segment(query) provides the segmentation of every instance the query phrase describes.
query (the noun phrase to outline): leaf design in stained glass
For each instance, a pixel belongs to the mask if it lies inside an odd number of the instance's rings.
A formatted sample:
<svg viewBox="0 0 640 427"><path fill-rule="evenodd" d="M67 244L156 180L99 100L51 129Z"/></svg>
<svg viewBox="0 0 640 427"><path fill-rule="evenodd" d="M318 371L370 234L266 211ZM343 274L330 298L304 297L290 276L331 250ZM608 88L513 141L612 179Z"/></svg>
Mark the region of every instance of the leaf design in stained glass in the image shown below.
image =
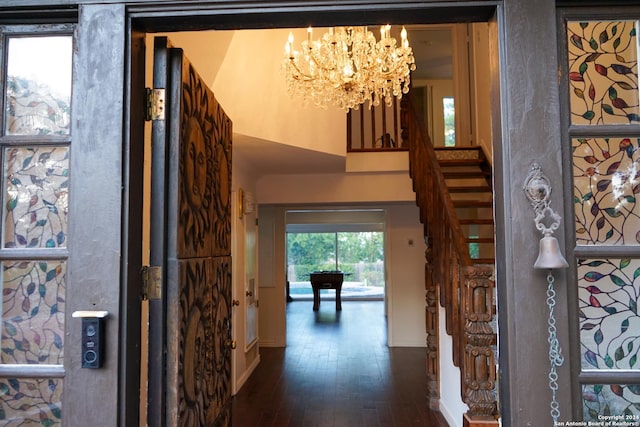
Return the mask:
<svg viewBox="0 0 640 427"><path fill-rule="evenodd" d="M640 207L637 202L640 191L640 138L573 138L572 142L576 243L580 245L640 245Z"/></svg>
<svg viewBox="0 0 640 427"><path fill-rule="evenodd" d="M637 425L638 416L640 416L640 385L597 384L595 385L583 385L582 390L583 412L583 417L584 421L593 421L602 422L602 416L612 415L624 417L618 421L632 420L632 425Z"/></svg>
<svg viewBox="0 0 640 427"><path fill-rule="evenodd" d="M62 426L62 403L63 379L0 379L0 425L8 427L14 427L30 425L37 425L49 427Z"/></svg>
<svg viewBox="0 0 640 427"><path fill-rule="evenodd" d="M5 130L7 135L43 135L48 134L69 135L72 55L72 36L41 36L39 37L10 37L8 43L6 100L7 99Z"/></svg>
<svg viewBox="0 0 640 427"><path fill-rule="evenodd" d="M63 364L64 320L66 280L66 266L64 262L56 261L5 261L2 265L3 272L2 303L2 327L0 355L0 364Z"/></svg>
<svg viewBox="0 0 640 427"><path fill-rule="evenodd" d="M638 301L640 297L640 259L580 259L578 263L578 287L580 326L580 340L583 370L601 370L613 369L636 370L640 368L637 360L640 347L640 317L638 313Z"/></svg>
<svg viewBox="0 0 640 427"><path fill-rule="evenodd" d="M581 125L626 124L640 122L640 116L638 88L638 68L637 35L638 21L597 21L579 22L575 21L567 23L570 106L572 123Z"/></svg>
<svg viewBox="0 0 640 427"><path fill-rule="evenodd" d="M68 201L69 160L67 147L36 147L26 148L10 147L5 150L4 156L6 179L5 201L4 246L8 248L53 248L66 246Z"/></svg>

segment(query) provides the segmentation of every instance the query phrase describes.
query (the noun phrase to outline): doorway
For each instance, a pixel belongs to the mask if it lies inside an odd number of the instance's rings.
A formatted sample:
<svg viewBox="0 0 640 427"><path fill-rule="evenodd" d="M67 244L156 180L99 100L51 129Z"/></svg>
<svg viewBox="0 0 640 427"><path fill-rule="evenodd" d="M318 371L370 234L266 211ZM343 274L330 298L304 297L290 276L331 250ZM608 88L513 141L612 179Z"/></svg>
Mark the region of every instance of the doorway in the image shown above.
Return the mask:
<svg viewBox="0 0 640 427"><path fill-rule="evenodd" d="M410 240L406 240L406 241L408 245L408 241ZM419 239L419 236L416 237ZM403 238L403 241L405 238L407 237ZM421 320L423 320L422 318ZM165 29L166 29L166 28L165 27ZM177 27L177 29L178 29L178 28ZM194 62L195 62L195 61L194 60Z"/></svg>

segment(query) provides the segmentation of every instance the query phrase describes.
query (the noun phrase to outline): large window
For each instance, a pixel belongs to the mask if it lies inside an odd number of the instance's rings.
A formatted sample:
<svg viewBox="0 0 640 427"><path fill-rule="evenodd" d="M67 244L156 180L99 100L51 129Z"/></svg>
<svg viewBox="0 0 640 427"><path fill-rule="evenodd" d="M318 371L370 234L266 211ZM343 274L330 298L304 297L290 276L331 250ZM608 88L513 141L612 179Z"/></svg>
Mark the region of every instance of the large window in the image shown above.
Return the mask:
<svg viewBox="0 0 640 427"><path fill-rule="evenodd" d="M310 274L319 271L342 271L345 275L342 295L348 297L383 297L385 282L384 259L384 212L380 210L351 210L349 211L292 211L287 213L287 279L290 285L290 292L293 297L297 295L311 295Z"/></svg>
<svg viewBox="0 0 640 427"><path fill-rule="evenodd" d="M290 281L304 281L309 279L309 274L318 271L341 271L346 274L348 281L360 283L364 286L384 287L384 259L383 232L335 232L333 233L287 233L287 242L288 276Z"/></svg>
<svg viewBox="0 0 640 427"><path fill-rule="evenodd" d="M21 29L4 28L0 30L0 50L2 62L0 83L3 95L0 99L3 113L0 117L0 158L3 167L2 226L2 244L0 248L2 303L0 310L1 329L0 425L35 425L58 426L62 425L62 397L65 373L63 363L66 350L65 306L67 283L66 268L67 264L68 196L70 169L69 155L71 110L72 28L64 26L49 29L44 27Z"/></svg>
<svg viewBox="0 0 640 427"><path fill-rule="evenodd" d="M640 207L638 203L640 168L640 111L638 89L638 15L624 20L566 19L564 36L566 76L566 122L565 149L572 172L574 254L576 265L573 288L578 316L573 319L580 356L579 371L576 383L583 420L597 422L607 415L620 416L636 425L640 412L640 365L637 361L640 348L638 304L640 300L640 259L638 249L640 242Z"/></svg>

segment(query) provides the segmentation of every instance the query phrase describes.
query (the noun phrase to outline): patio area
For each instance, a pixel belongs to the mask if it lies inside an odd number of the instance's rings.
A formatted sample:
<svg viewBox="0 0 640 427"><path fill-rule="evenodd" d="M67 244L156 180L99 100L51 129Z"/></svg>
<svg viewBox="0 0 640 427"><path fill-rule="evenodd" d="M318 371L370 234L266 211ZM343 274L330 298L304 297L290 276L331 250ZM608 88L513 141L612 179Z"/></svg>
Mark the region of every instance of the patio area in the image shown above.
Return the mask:
<svg viewBox="0 0 640 427"><path fill-rule="evenodd" d="M354 282L344 281L342 287L341 296L342 300L380 300L384 299L384 287L378 286L366 286L361 282ZM313 293L310 281L303 281L301 282L290 282L290 291L289 296L294 300L313 300ZM335 290L323 289L320 292L322 300L335 300Z"/></svg>

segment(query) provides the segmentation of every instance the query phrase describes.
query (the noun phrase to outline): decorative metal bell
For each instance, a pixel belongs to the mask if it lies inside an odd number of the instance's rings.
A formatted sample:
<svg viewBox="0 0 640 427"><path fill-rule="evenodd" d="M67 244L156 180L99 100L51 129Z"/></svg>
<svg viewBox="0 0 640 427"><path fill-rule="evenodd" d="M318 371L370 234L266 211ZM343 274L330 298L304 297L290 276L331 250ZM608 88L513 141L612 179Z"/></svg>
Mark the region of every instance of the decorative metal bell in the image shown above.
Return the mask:
<svg viewBox="0 0 640 427"><path fill-rule="evenodd" d="M562 254L560 250L558 241L554 236L546 235L540 240L539 247L539 254L537 259L534 264L534 268L539 269L549 269L566 268L569 266Z"/></svg>

